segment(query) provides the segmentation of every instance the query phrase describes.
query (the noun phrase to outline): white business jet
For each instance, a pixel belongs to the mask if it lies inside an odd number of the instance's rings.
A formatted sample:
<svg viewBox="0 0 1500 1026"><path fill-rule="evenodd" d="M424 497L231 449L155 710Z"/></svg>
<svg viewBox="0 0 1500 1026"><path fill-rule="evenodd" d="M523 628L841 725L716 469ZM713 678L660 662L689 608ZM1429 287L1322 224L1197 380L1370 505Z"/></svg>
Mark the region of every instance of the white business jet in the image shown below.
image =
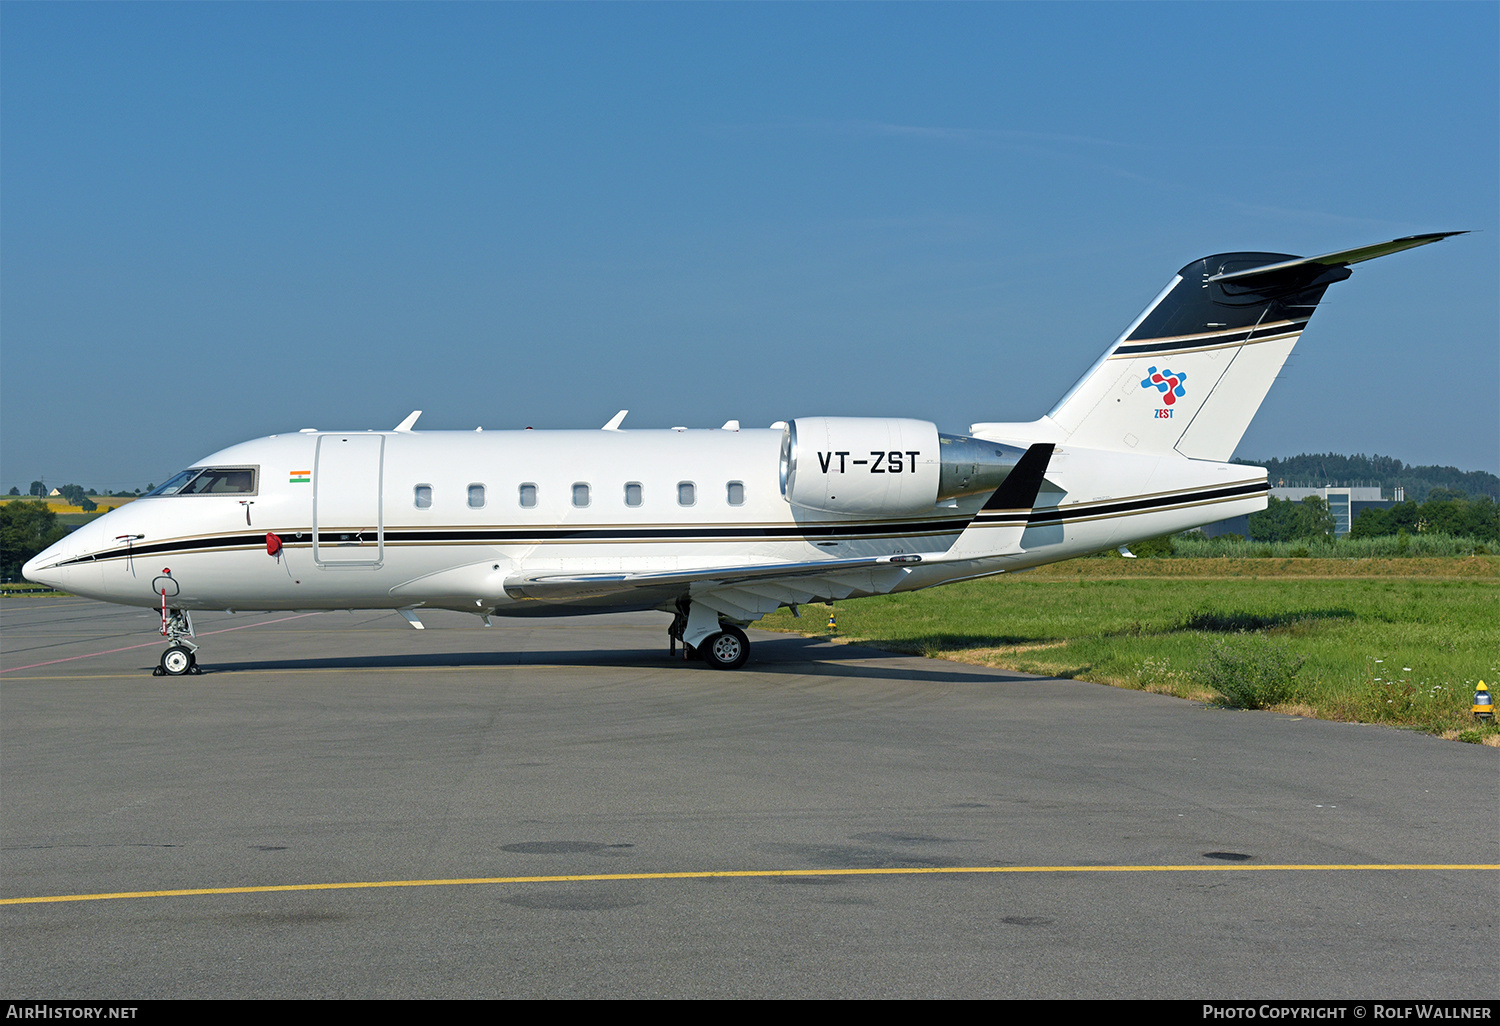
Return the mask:
<svg viewBox="0 0 1500 1026"><path fill-rule="evenodd" d="M1312 258L1255 252L1212 255L1186 265L1047 415L1031 423L975 423L967 436L942 434L929 422L906 419L804 417L759 429L622 431L623 410L599 431L417 432L415 412L391 432L328 432L311 429L254 440L212 454L147 495L78 529L25 564L26 578L94 599L160 608L167 645L156 674L197 672L191 610L396 609L417 629L422 609L462 610L482 618L658 609L674 614L668 644L723 670L743 666L750 649L743 627L779 607L914 590L1053 562L1264 509L1268 488L1265 470L1227 462L1328 286L1350 276L1349 265L1440 240L1453 233L1425 234Z"/></svg>

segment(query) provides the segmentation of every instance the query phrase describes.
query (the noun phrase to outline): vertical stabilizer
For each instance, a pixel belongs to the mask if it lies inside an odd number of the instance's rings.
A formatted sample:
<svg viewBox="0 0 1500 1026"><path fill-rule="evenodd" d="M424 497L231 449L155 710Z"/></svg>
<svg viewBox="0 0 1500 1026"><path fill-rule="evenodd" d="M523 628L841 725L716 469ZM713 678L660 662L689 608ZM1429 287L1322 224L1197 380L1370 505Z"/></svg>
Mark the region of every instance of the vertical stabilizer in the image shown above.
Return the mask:
<svg viewBox="0 0 1500 1026"><path fill-rule="evenodd" d="M1228 461L1329 285L1350 277L1348 265L1439 240L1458 233L1433 233L1310 258L1254 252L1216 254L1188 264L1048 415L1068 443L1082 447L1164 454L1173 451L1193 459Z"/></svg>

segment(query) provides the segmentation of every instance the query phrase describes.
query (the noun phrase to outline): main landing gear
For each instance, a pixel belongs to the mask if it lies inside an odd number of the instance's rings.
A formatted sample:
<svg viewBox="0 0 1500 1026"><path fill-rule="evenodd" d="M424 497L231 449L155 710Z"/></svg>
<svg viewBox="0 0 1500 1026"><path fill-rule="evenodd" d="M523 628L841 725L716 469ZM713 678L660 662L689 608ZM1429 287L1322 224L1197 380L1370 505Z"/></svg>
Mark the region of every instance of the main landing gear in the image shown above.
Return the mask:
<svg viewBox="0 0 1500 1026"><path fill-rule="evenodd" d="M154 676L177 676L202 673L196 662L197 645L189 640L194 635L190 616L185 610L171 609L163 612L162 634L168 638L170 643L162 655L158 666L153 671Z"/></svg>
<svg viewBox="0 0 1500 1026"><path fill-rule="evenodd" d="M714 669L730 670L742 667L749 657L750 645L748 637L738 626L720 621L714 611L703 605L689 607L687 603L681 603L678 608L673 622L669 629L669 654L675 658L679 641L683 642L683 660L698 658ZM694 645L687 639L694 639L698 642Z"/></svg>
<svg viewBox="0 0 1500 1026"><path fill-rule="evenodd" d="M710 636L699 648L699 654L703 661L714 668L727 670L740 668L748 659L750 646L747 635L739 628L730 624L724 624L721 631Z"/></svg>

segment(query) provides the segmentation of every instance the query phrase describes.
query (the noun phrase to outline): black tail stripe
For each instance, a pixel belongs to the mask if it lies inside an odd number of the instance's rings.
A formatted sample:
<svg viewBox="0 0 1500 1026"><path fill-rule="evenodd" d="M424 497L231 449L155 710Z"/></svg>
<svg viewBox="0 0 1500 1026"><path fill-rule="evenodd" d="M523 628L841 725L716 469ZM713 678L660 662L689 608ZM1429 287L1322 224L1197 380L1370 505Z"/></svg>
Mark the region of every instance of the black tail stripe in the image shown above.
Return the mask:
<svg viewBox="0 0 1500 1026"><path fill-rule="evenodd" d="M1136 355L1150 353L1166 353L1186 349L1195 349L1253 343L1272 338L1295 335L1304 329L1304 324L1254 333L1246 337L1228 336L1219 336L1170 342L1150 341L1119 346L1111 355Z"/></svg>

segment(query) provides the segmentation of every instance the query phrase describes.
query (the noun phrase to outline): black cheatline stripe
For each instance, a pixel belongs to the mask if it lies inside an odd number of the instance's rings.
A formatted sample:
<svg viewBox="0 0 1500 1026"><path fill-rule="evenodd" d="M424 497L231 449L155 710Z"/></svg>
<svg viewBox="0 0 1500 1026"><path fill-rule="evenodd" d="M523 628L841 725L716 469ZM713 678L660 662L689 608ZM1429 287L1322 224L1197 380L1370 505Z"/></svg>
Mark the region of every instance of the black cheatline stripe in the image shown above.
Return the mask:
<svg viewBox="0 0 1500 1026"><path fill-rule="evenodd" d="M115 558L140 557L155 555L169 555L209 549L229 548L250 545L264 546L265 534L221 536L123 547L75 557L55 564L61 566Z"/></svg>
<svg viewBox="0 0 1500 1026"><path fill-rule="evenodd" d="M1153 506L1172 507L1215 499L1255 494L1269 489L1268 483L1250 483L1216 489L1179 493L1098 505L1087 504L1065 507L1046 507L1023 514L1006 514L1001 516L980 512L975 522L987 525L1021 522L1033 523L1084 519L1121 512L1139 511Z"/></svg>
<svg viewBox="0 0 1500 1026"><path fill-rule="evenodd" d="M969 524L968 518L917 522L744 528L604 528L429 530L387 529L384 533L385 544L424 542L539 543L562 541L655 540L701 539L707 541L742 538L795 540L800 538L881 535L900 537L928 534L959 533ZM98 560L175 554L197 551L264 546L264 534L223 536L123 547L65 560L56 565L70 565ZM373 528L362 531L319 532L319 544L340 541L339 535L370 534L369 542L375 541Z"/></svg>
<svg viewBox="0 0 1500 1026"><path fill-rule="evenodd" d="M1143 511L1155 507L1167 508L1217 499L1251 495L1269 491L1269 483L1252 483L1242 485L1182 494L1106 504L1094 506L1068 507L1065 513L1062 507L1052 507L1032 511L1028 519L1028 524L1034 524L1085 519L1121 513Z"/></svg>
<svg viewBox="0 0 1500 1026"><path fill-rule="evenodd" d="M903 536L960 532L972 522L986 527L1074 520L1148 509L1154 506L1167 507L1269 491L1269 483L1261 482L1208 490L1106 504L1068 507L1065 514L1059 506L1033 510L1029 514L982 512L973 519L952 519L923 522L743 528L601 529L567 528L539 531L535 529L490 529L442 531L393 529L385 531L385 543L422 542L538 543L553 541L664 540L700 539L706 541L740 538L794 540L798 538L871 535ZM160 555L264 545L264 534L222 536L120 548L61 561L60 566L107 559ZM320 532L320 541L336 541L338 534L364 533L354 531Z"/></svg>

